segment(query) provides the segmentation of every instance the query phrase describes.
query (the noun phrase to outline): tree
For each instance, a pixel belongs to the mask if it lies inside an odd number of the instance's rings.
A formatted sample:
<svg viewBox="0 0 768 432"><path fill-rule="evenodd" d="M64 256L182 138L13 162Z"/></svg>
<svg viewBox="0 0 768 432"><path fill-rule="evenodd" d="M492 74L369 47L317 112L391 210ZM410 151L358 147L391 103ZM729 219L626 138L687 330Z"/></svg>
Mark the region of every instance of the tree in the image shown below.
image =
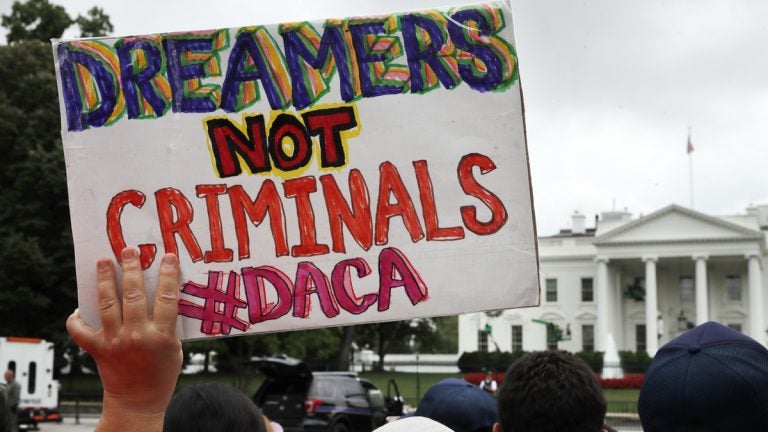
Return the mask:
<svg viewBox="0 0 768 432"><path fill-rule="evenodd" d="M88 16L86 17L79 15L75 21L80 29L80 37L91 37L102 36L111 33L113 30L113 26L108 15L105 14L102 8L101 8L95 6L88 11Z"/></svg>
<svg viewBox="0 0 768 432"><path fill-rule="evenodd" d="M11 15L2 15L2 26L8 29L7 40L10 44L25 41L36 40L46 42L53 38L59 38L73 22L62 6L54 5L47 0L29 0L25 2L15 1L12 6Z"/></svg>
<svg viewBox="0 0 768 432"><path fill-rule="evenodd" d="M61 126L54 67L49 38L58 37L73 23L62 7L53 5L44 0L31 0L25 3L15 2L9 15L2 15L2 25L9 30L7 46L0 46L0 164L0 318L0 335L43 337L56 343L59 358L68 349L73 354L64 325L66 318L77 305L76 284L63 151L60 134Z"/></svg>
<svg viewBox="0 0 768 432"><path fill-rule="evenodd" d="M420 318L417 319L370 324L358 326L355 336L356 343L360 346L369 346L377 352L379 359L375 369L384 370L384 361L386 354L393 353L434 352L435 345L430 340L435 339L441 322L439 318Z"/></svg>
<svg viewBox="0 0 768 432"><path fill-rule="evenodd" d="M56 335L64 332L63 322L76 305L75 281L63 156L59 134L60 126L55 79L50 47L46 42L25 41L9 46L0 47L0 151L3 156L0 160L0 314L3 318L0 325L0 334L27 336L42 336L54 340L61 339Z"/></svg>

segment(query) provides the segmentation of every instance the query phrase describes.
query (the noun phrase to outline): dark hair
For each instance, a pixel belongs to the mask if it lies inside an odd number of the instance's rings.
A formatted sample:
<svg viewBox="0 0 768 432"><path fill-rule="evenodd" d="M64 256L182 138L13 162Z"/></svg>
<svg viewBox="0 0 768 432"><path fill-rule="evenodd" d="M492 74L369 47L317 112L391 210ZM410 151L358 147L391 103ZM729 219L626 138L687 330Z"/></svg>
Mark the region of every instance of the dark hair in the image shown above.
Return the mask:
<svg viewBox="0 0 768 432"><path fill-rule="evenodd" d="M172 399L166 412L163 432L265 432L266 428L261 412L255 404L243 393L231 386L215 383L198 383L184 389Z"/></svg>
<svg viewBox="0 0 768 432"><path fill-rule="evenodd" d="M502 432L600 432L607 408L605 398L593 372L583 360L567 352L547 351L528 354L515 361L508 370L498 393L498 407L500 424Z"/></svg>

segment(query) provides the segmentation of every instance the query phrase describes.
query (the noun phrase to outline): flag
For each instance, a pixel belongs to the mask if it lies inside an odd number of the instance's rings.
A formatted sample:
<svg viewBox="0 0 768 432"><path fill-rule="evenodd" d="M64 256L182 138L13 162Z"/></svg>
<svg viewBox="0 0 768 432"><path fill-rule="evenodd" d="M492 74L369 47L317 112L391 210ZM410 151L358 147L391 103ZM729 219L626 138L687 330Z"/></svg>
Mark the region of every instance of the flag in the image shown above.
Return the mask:
<svg viewBox="0 0 768 432"><path fill-rule="evenodd" d="M691 138L690 129L689 131L687 143L687 154L689 155L694 151L694 147L693 147Z"/></svg>

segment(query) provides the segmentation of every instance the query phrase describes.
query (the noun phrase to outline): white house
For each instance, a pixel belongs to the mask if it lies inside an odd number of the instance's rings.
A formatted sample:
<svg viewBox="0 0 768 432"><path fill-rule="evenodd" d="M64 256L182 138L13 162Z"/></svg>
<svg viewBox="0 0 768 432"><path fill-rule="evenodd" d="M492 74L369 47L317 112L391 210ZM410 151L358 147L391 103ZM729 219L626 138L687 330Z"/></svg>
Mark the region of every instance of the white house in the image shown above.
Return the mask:
<svg viewBox="0 0 768 432"><path fill-rule="evenodd" d="M765 316L768 309L767 279L763 271L768 230L768 205L752 206L742 215L715 217L676 205L670 205L651 214L634 218L627 211L608 211L595 218L595 228L587 228L586 217L577 213L572 216L572 228L552 236L539 238L541 297L539 307L503 311L499 314L479 313L462 315L459 320L459 351L495 350L497 345L501 351L532 351L548 349L547 326L532 320L549 321L559 326L570 339L558 342L558 348L570 351L603 351L610 334L619 350L646 350L652 357L659 347L693 325L714 320L741 331L764 344L768 341Z"/></svg>

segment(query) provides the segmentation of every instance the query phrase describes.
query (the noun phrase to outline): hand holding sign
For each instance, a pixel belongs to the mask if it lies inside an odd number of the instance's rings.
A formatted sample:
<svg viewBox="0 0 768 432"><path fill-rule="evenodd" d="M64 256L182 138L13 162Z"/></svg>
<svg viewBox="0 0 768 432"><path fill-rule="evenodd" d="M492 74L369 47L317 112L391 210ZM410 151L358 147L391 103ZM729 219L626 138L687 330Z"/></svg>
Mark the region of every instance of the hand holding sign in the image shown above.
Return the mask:
<svg viewBox="0 0 768 432"><path fill-rule="evenodd" d="M182 363L181 343L175 333L178 309L179 287L179 263L176 256L168 253L162 258L152 316L149 314L138 250L127 248L122 251L122 302L119 298L114 263L109 259L99 259L97 266L97 279L100 316L102 327L99 331L85 324L77 310L68 319L67 328L77 344L92 355L96 361L104 388L103 413L96 430L147 431L161 431L165 410L172 395Z"/></svg>

